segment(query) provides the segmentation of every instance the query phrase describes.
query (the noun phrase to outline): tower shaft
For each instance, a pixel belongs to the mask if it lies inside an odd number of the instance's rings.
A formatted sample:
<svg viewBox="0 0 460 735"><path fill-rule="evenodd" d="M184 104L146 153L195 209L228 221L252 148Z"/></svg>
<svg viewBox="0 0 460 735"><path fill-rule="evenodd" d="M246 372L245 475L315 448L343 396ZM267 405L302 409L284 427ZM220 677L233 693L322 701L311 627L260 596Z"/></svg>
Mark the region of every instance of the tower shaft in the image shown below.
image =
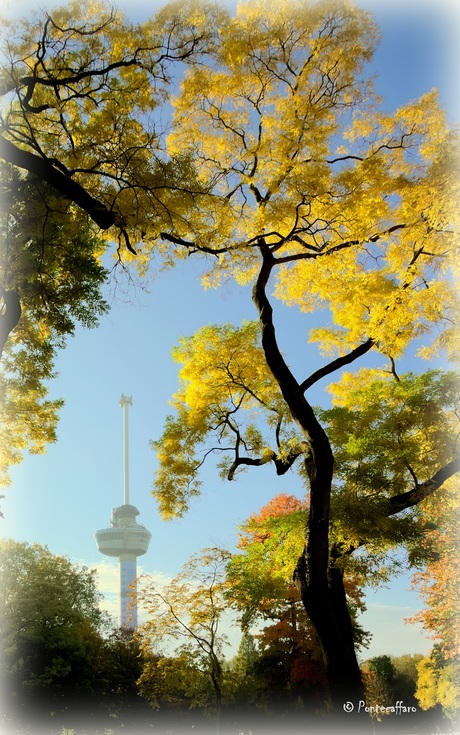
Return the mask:
<svg viewBox="0 0 460 735"><path fill-rule="evenodd" d="M137 574L137 559L135 554L129 553L119 555L119 621L120 627L124 628L128 627L133 628L137 628L137 609L136 598L137 588L136 584Z"/></svg>

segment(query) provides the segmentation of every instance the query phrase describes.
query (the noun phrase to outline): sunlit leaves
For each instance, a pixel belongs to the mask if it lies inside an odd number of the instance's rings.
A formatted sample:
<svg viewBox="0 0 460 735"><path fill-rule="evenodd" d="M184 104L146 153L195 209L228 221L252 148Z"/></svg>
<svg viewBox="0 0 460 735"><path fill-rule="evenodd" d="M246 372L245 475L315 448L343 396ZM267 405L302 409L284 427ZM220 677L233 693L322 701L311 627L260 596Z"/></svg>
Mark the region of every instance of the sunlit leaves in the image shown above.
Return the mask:
<svg viewBox="0 0 460 735"><path fill-rule="evenodd" d="M298 601L298 594L291 583L296 562L302 551L305 538L306 503L293 496L283 494L277 496L243 524L240 530L238 545L239 552L233 556L228 572L232 596L236 601L241 610L245 611L244 620L249 619L255 614L259 614L290 595Z"/></svg>
<svg viewBox="0 0 460 735"><path fill-rule="evenodd" d="M174 359L182 365L179 376L183 389L172 399L175 405L185 404L198 423L207 415L213 417L214 406L226 401L231 411L243 403L248 409L271 404L273 387L273 381L267 367L261 359L262 353L259 341L259 328L256 322L246 322L239 329L230 325L208 326L201 329L190 339L183 339L173 352Z"/></svg>
<svg viewBox="0 0 460 735"><path fill-rule="evenodd" d="M29 20L10 34L4 71L4 93L12 103L6 114L5 134L12 142L48 157L59 170L83 184L109 211L140 252L136 261L143 274L154 253L167 265L191 252L220 253L203 282L217 286L223 276L244 284L256 278L258 263L255 248L262 237L278 258L275 294L286 303L311 311L324 308L332 320L312 336L326 353L341 353L370 337L381 352L397 358L414 338L427 336L434 326L444 332L435 345L454 354L452 322L459 300L449 274L457 268L458 183L455 133L448 130L434 90L390 114L381 112L365 70L379 35L368 13L341 1L309 5L293 1L240 3L234 15L210 3L172 3L143 25L131 25L120 13L97 3L71 4L38 21ZM176 74L181 87L173 101L174 111L171 127L157 113L167 99L171 77Z"/></svg>
<svg viewBox="0 0 460 735"><path fill-rule="evenodd" d="M258 458L262 464L291 449L294 436L288 422L286 428L281 429L281 421L285 414L280 394L264 361L259 339L259 328L256 322L246 322L239 328L229 325L204 327L190 338L183 338L172 354L180 365L180 390L171 398L176 414L167 419L163 436L152 445L156 448L159 464L153 492L160 504L160 510L167 517L184 512L188 506L188 498L197 493L199 488L198 471L206 456L212 452L225 457L222 463L222 472L227 475L233 462L239 459L241 455ZM277 448L274 433L277 425L279 436L285 443Z"/></svg>
<svg viewBox="0 0 460 735"><path fill-rule="evenodd" d="M259 631L255 636L262 655L267 657L267 664L281 660L286 668L282 686L286 686L285 676L291 683L305 679L304 687L309 688L323 681L323 669L321 652L318 641L301 602L299 593L292 580L295 563L302 551L305 535L306 503L293 496L282 494L275 497L257 513L252 515L240 528L238 551L232 558L228 567L229 596L240 612L243 630L255 629L256 624Z"/></svg>
<svg viewBox="0 0 460 735"><path fill-rule="evenodd" d="M327 310L331 321L310 336L326 354L342 353L371 337L376 348L393 358L402 355L412 339L434 333L436 346L455 355L454 334L449 325L458 310L458 297L449 274L455 271L458 251L456 203L459 197L454 133L448 130L434 90L391 114L382 113L363 72L376 40L376 31L366 13L341 3L307 6L292 1L274 5L261 2L239 4L236 15L220 28L220 47L214 52L212 66L192 65L174 102L174 128L167 141L171 151L189 150L201 178L209 187L209 194L182 233L198 246L225 252L205 280L207 284L218 285L223 272L243 284L256 276L257 261L251 249L263 238L278 258L275 293L284 302L307 311ZM442 341L433 326L445 331Z"/></svg>
<svg viewBox="0 0 460 735"><path fill-rule="evenodd" d="M352 552L366 544L377 557L398 544L416 545L418 512L403 504L399 520L393 500L430 479L454 455L455 409L453 380L435 375L397 378L395 362L416 339L424 342L422 355L427 356L432 334L440 348L454 356L452 325L459 305L452 275L458 267L456 137L448 128L433 91L391 113L382 113L365 70L378 36L370 15L347 2L241 2L234 15L204 3L173 4L145 26L130 27L120 16L95 5L71 6L72 26L65 9L24 30L22 39L12 39L5 71L7 103L4 133L11 147L27 148L68 181L81 182L109 214L110 233L139 241L139 269L145 273L152 255L168 267L185 255L213 255L203 284L216 285L230 277L245 285L259 276L254 294L263 330L263 349L254 324L205 328L176 348L181 382L163 436L155 444L160 460L154 492L165 517L183 513L199 487L198 470L209 455L217 453L229 480L245 466L273 463L281 475L301 457L310 483L312 508L302 587L319 631L324 612L332 630L336 617L331 589ZM339 402L330 412L315 412L304 398L297 382L277 347L268 289L285 304L315 314L322 308L327 319L310 336L326 354L341 355L340 367L354 361L364 344L390 358L392 376L364 373L344 379L336 391ZM166 99L172 60L179 60L171 120L156 114ZM351 639L340 654L325 630L323 642L331 662L352 651ZM328 515L334 452L336 478L331 519ZM338 367L333 364L319 371L324 378Z"/></svg>
<svg viewBox="0 0 460 735"><path fill-rule="evenodd" d="M365 92L353 77L372 46L372 26L365 14L349 12L343 6L306 8L302 4L288 3L274 7L268 3L240 4L236 17L228 20L220 29L220 44L211 69L196 66L185 76L181 95L175 101L175 128L168 141L172 150L185 149L193 152L201 177L215 183L215 193L229 200L232 206L221 210L217 220L213 202L209 200L214 245L225 243L229 226L233 233L232 242L244 244L253 237L271 232L289 235L298 216L310 212L312 198L318 198L318 210L322 207L319 197L329 188L328 168L323 160L327 147L327 139L336 129L342 108L361 98ZM241 249L233 254L243 270L250 262ZM195 217L195 233L207 227L206 211L201 225ZM355 53L346 53L355 41ZM254 197L263 199L256 207Z"/></svg>
<svg viewBox="0 0 460 735"><path fill-rule="evenodd" d="M169 225L172 219L179 225L184 209L190 204L187 191L198 189L184 170L188 167L183 161L184 176L179 185L184 197L177 197L177 156L170 161L165 155L162 141L163 125L155 115L158 107L166 103L172 63L202 52L205 40L212 44L212 15L219 12L212 6L203 5L201 14L192 12L192 4L185 4L181 10L175 3L144 24L132 24L117 10L103 3L86 1L68 4L49 13L30 17L16 24L8 22L8 39L5 45L0 90L4 103L2 136L13 146L15 160L23 149L33 154L27 165L40 168L40 156L48 163L48 182L54 176L55 185L70 196L67 184L76 182L93 200L86 210L99 224L98 211L107 213L104 229L114 225L110 233L112 240L121 237L122 243L157 239L162 226ZM208 12L208 24L203 23L204 11ZM139 257L140 269L145 268L145 262Z"/></svg>
<svg viewBox="0 0 460 735"><path fill-rule="evenodd" d="M460 705L460 697L458 684L460 669L458 661L449 662L446 666L441 666L435 651L431 655L423 659L418 665L418 676L416 696L422 709L427 710L439 704L448 718L454 720Z"/></svg>
<svg viewBox="0 0 460 735"><path fill-rule="evenodd" d="M308 513L308 502L291 495L281 494L276 496L257 513L253 514L240 528L238 552L234 554L228 567L229 597L239 608L243 626L247 627L256 622L270 622L257 637L262 648L291 652L296 649L298 654L302 651L315 659L320 657L318 643L301 603L299 592L292 581L295 567L304 547ZM345 585L352 614L364 609L359 581L352 573L345 577ZM355 632L356 643L361 646L366 639L366 634L357 626Z"/></svg>
<svg viewBox="0 0 460 735"><path fill-rule="evenodd" d="M200 464L200 460L196 453L196 449L203 438L203 432L196 431L188 425L186 411L180 411L177 417L168 416L162 438L152 443L152 447L156 449L159 468L156 473L153 494L157 498L162 516L168 518L183 514L189 508L189 498L198 494L201 482L197 479L197 470Z"/></svg>

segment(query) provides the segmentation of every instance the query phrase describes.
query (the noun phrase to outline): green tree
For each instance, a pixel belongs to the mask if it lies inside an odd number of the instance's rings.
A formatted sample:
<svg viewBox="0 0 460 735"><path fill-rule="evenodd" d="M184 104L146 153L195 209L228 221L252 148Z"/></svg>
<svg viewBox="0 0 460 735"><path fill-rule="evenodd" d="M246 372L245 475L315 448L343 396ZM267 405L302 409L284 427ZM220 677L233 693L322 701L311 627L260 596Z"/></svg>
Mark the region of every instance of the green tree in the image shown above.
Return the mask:
<svg viewBox="0 0 460 735"><path fill-rule="evenodd" d="M65 557L54 555L45 547L12 541L1 541L0 546L0 581L3 593L0 609L0 632L1 690L4 697L4 726L22 732L30 732L31 727L40 731L62 733L62 728L126 726L146 716L151 711L137 684L144 666L144 658L139 641L123 629L110 632L108 616L99 609L100 595L97 590L94 570L74 565Z"/></svg>
<svg viewBox="0 0 460 735"><path fill-rule="evenodd" d="M100 661L103 648L102 633L106 624L105 618L99 607L99 597L93 572L86 568L77 568L65 557L53 555L46 547L6 540L1 542L0 575L2 588L1 613L1 637L2 691L8 703L5 723L30 724L44 716L48 723L53 711L61 722L66 710L72 709L76 701L86 702L99 687Z"/></svg>
<svg viewBox="0 0 460 735"><path fill-rule="evenodd" d="M98 686L105 709L109 712L112 723L116 722L120 726L128 726L133 722L139 724L139 717L148 718L151 713L151 709L148 703L148 698L143 696L138 682L147 663L146 655L142 648L140 639L133 631L120 628L113 631L109 636L105 637L99 665L98 680ZM148 661L154 660L153 656L149 654Z"/></svg>
<svg viewBox="0 0 460 735"><path fill-rule="evenodd" d="M254 637L248 631L244 631L236 654L228 663L226 667L231 682L232 696L239 707L249 704L253 704L258 701L258 683L255 671L259 655Z"/></svg>
<svg viewBox="0 0 460 735"><path fill-rule="evenodd" d="M402 700L409 705L417 705L415 694L417 682L417 668L420 661L424 658L422 654L406 654L398 657L391 656L391 659L396 671L395 684L397 699Z"/></svg>
<svg viewBox="0 0 460 735"><path fill-rule="evenodd" d="M169 708L176 711L200 708L205 711L215 711L212 688L206 668L201 667L190 649L184 649L174 655L157 654L149 655L144 654L145 661L139 681L140 691L152 708L165 712Z"/></svg>

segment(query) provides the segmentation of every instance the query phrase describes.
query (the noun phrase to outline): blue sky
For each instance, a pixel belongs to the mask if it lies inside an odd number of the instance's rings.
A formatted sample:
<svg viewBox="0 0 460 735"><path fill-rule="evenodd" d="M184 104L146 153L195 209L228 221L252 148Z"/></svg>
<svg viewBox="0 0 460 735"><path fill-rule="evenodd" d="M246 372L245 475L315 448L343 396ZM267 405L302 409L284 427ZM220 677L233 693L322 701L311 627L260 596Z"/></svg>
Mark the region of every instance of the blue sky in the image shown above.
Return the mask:
<svg viewBox="0 0 460 735"><path fill-rule="evenodd" d="M131 501L140 509L140 520L153 533L149 553L138 561L143 570L164 579L174 576L191 554L207 546L221 545L231 549L236 541L238 525L280 492L304 494L299 480L292 476L276 477L267 466L245 474L237 481L224 483L210 468L203 476L203 492L182 520L162 522L150 493L156 461L148 441L160 437L170 398L177 385L177 368L169 354L179 338L210 322L239 322L256 317L248 289L227 285L220 290L204 292L199 284L200 267L191 261L168 273L156 275L144 291L123 281L106 292L113 309L96 330L78 329L55 363L59 375L50 385L50 396L66 399L58 430L59 439L43 456L28 456L12 473L13 481L1 506L4 515L2 535L24 541L47 544L52 551L101 570L101 589L106 596L108 610L116 612L117 563L102 559L95 545L93 532L108 525L112 507L123 503L122 412L118 402L122 393L134 396L130 414L130 473ZM390 110L437 86L451 122L458 118L459 104L456 76L459 66L455 51L459 14L448 2L425 5L419 2L377 3L370 0L360 4L373 11L381 27L382 39L371 69L378 74L376 88L385 98L385 107ZM422 606L416 592L410 592L410 575L395 580L389 588L368 593L368 611L361 622L375 636L367 655L427 652L432 644L420 634L420 626L403 623ZM304 377L322 363L307 343L306 317L280 309L276 312L290 364ZM126 0L118 5L133 19L145 19L159 4ZM19 4L4 0L2 12L25 14L40 4L24 0ZM300 349L290 350L290 335L300 329L306 332ZM315 401L323 400L319 390Z"/></svg>

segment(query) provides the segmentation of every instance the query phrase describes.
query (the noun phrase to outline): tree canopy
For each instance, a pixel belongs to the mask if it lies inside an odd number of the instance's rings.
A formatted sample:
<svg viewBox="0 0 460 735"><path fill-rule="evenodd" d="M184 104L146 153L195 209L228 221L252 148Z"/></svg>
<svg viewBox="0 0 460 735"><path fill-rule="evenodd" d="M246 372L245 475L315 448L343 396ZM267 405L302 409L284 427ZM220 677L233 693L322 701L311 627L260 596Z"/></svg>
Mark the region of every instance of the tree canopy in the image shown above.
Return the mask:
<svg viewBox="0 0 460 735"><path fill-rule="evenodd" d="M288 2L275 6L263 2L240 4L236 15L221 30L221 41L205 71L200 64L192 64L174 101L174 129L168 139L171 150L189 150L200 178L212 187L212 196L199 200L200 213L193 212L188 229L183 225L179 246L219 255L207 280L212 283L227 274L241 282L253 281L260 269L259 248L263 246L276 297L308 313L326 307L331 324L310 334L325 354L343 354L364 344L396 359L412 339L429 331L431 324L444 324L444 344L453 336L449 321L458 305L454 285L446 274L456 263L455 212L451 205L459 197L455 172L455 137L447 127L434 91L390 115L381 113L364 69L376 42L377 31L368 13L336 2L309 6Z"/></svg>
<svg viewBox="0 0 460 735"><path fill-rule="evenodd" d="M273 462L278 473L286 471L298 460L309 485L309 508L305 550L297 564L294 576L325 652L330 683L340 703L348 686L359 692L359 669L347 653L353 645L342 575L355 550L372 541L371 526L377 530L378 546L407 542L416 529L405 512L439 488L458 468L456 429L437 444L444 413L452 408L452 398L442 398L439 409L405 430L404 404L428 400L428 382L422 390L415 377L399 378L396 362L411 345L423 340L417 355L427 357L441 347L452 359L456 355L454 323L458 302L453 278L457 270L457 214L452 204L458 197L454 133L448 129L434 91L390 114L381 112L365 70L378 34L368 13L341 3L315 5L244 3L221 30L221 43L213 53L210 69L191 63L174 103L173 129L167 141L174 151L190 151L198 174L212 192L176 231L162 236L187 251L215 255L204 284L215 285L230 276L240 283L253 282L253 299L259 315L259 327L206 327L181 345L174 354L181 364L180 389L173 400L176 411L158 443L160 466L154 491L165 513L185 511L188 497L198 491L197 473L202 461L215 451L231 456L226 469L230 480L238 468ZM360 438L336 445L332 415L313 409L306 396L312 386L371 352L381 356L379 373L365 368L358 375L344 376L339 388L351 403L357 386L364 385L362 406L372 403L376 416L366 415L369 463L352 459ZM330 359L322 368L295 377L282 353L274 322L273 297L308 314L326 310L324 325L310 330L310 337ZM397 449L399 467L383 466L383 450L388 459L388 442L382 449L382 466L372 447L380 442L392 424L392 449ZM361 534L360 522L342 538L332 530L348 512L359 519L369 511L368 534ZM346 514L335 514L343 492L345 497ZM436 459L431 441L445 454ZM291 334L292 347L305 335Z"/></svg>
<svg viewBox="0 0 460 735"><path fill-rule="evenodd" d="M54 438L61 400L48 401L46 381L52 376L56 347L63 347L65 335L73 333L75 320L92 327L98 315L108 311L99 290L109 273L100 264L100 258L114 240L134 254L132 242L140 242L145 232L166 218L167 222L187 204L186 186L193 186L188 164L179 156L168 157L152 119L153 111L165 103L170 64L199 51L206 35L199 13L189 26L179 3L150 24L134 26L114 8L87 0L16 22L4 19L6 38L1 50L0 93L2 100L0 151L2 163L2 239L0 273L0 348L11 334L3 362L5 372L2 385L2 426L9 425L2 435L2 483L8 483L7 466L20 461L24 447L41 452ZM148 258L138 251L136 264L143 271ZM105 242L99 234L108 232Z"/></svg>
<svg viewBox="0 0 460 735"><path fill-rule="evenodd" d="M99 597L93 572L84 567L78 570L66 557L53 555L46 547L6 540L1 542L0 574L2 587L1 618L2 693L8 698L6 721L10 718L14 722L24 716L26 720L35 710L38 718L42 709L65 709L79 695L88 694L97 683L100 672L98 661L102 644L101 634L107 621L99 607Z"/></svg>
<svg viewBox="0 0 460 735"><path fill-rule="evenodd" d="M16 24L6 21L9 33L3 52L2 76L0 91L6 102L2 125L1 155L4 160L39 177L86 212L103 231L110 230L109 238L117 238L133 252L131 241L142 241L142 232L171 214L182 203L173 185L181 169L180 161L162 156L161 130L155 130L151 113L164 101L170 78L171 63L199 52L208 34L204 31L206 6L196 13L190 5L172 4L168 12L161 12L149 23L137 25L130 22L115 7L87 0L83 3L72 2L63 7Z"/></svg>

